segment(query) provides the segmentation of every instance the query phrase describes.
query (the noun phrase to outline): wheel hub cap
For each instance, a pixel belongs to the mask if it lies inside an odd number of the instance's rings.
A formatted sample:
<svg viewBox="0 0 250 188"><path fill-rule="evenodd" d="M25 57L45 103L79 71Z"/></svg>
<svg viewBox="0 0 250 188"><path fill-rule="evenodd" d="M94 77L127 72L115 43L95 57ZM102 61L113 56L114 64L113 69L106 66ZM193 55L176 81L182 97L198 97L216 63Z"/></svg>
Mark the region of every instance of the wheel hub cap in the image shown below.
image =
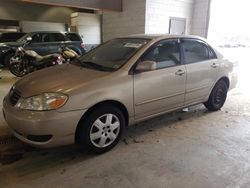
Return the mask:
<svg viewBox="0 0 250 188"><path fill-rule="evenodd" d="M94 145L97 147L102 148L106 147L110 145L115 141L119 134L120 130L120 122L117 116L113 114L106 114L96 119L91 128L90 133L90 139L93 145Z"/></svg>

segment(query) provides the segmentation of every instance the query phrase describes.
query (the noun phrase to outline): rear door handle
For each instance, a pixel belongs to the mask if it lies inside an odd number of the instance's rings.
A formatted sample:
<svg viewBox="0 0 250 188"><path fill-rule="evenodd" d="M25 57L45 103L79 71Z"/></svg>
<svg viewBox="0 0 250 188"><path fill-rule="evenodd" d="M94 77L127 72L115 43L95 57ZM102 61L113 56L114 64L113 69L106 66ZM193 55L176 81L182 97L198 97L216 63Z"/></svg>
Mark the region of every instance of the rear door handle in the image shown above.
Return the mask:
<svg viewBox="0 0 250 188"><path fill-rule="evenodd" d="M220 65L218 63L214 63L210 66L213 68L216 68Z"/></svg>
<svg viewBox="0 0 250 188"><path fill-rule="evenodd" d="M174 73L177 75L181 76L186 73L185 72L185 71L180 69Z"/></svg>

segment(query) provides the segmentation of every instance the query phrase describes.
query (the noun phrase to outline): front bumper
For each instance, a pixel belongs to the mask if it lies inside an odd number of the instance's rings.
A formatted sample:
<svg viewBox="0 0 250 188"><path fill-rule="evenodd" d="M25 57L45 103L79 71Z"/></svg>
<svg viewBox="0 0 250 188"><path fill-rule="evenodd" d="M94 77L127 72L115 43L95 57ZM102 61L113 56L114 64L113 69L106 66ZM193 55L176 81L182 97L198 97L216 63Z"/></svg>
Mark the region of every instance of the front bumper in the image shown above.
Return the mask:
<svg viewBox="0 0 250 188"><path fill-rule="evenodd" d="M41 112L37 111L33 111L21 110L16 108L11 105L9 101L6 96L3 102L3 111L5 119L13 134L20 140L36 147L45 148L67 145L75 143L75 132L79 121L86 110L81 110L65 112L51 111L43 111Z"/></svg>

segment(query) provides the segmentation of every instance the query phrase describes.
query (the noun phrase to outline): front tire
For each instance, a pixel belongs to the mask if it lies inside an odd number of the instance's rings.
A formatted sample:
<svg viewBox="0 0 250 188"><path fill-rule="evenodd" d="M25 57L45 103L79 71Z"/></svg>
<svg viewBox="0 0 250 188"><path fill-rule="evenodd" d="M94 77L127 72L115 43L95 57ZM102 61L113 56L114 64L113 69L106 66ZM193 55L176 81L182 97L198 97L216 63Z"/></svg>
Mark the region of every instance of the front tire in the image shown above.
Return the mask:
<svg viewBox="0 0 250 188"><path fill-rule="evenodd" d="M28 75L28 72L25 67L23 62L14 62L10 64L9 67L10 72L14 75L18 77L22 77L26 75L27 73Z"/></svg>
<svg viewBox="0 0 250 188"><path fill-rule="evenodd" d="M99 154L99 153L103 153L112 149L119 141L121 137L123 130L125 126L125 119L123 114L120 109L114 106L100 106L96 108L85 118L80 122L79 127L77 131L77 136L79 143L87 148L91 152Z"/></svg>
<svg viewBox="0 0 250 188"><path fill-rule="evenodd" d="M217 82L212 91L207 102L204 103L205 107L210 111L216 111L220 109L221 109L224 104L226 100L227 96L228 87L225 81L223 80L221 80Z"/></svg>

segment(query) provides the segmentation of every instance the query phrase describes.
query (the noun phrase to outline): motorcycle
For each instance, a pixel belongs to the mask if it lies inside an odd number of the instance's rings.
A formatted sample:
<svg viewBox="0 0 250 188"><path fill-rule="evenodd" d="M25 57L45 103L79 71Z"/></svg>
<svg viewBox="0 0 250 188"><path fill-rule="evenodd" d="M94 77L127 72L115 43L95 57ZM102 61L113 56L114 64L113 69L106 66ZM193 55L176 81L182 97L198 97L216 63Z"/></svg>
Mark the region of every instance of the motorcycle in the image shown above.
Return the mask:
<svg viewBox="0 0 250 188"><path fill-rule="evenodd" d="M70 48L65 46L61 46L59 49L59 51L61 54L64 62L70 62L70 61L80 57L80 56L77 52Z"/></svg>
<svg viewBox="0 0 250 188"><path fill-rule="evenodd" d="M22 47L18 47L15 53L14 57L11 58L10 63L9 69L11 73L18 77L22 77L32 72L51 66L63 64L63 59L61 55L59 54L54 54L43 56L39 55L39 54L32 50L25 50L23 45Z"/></svg>

